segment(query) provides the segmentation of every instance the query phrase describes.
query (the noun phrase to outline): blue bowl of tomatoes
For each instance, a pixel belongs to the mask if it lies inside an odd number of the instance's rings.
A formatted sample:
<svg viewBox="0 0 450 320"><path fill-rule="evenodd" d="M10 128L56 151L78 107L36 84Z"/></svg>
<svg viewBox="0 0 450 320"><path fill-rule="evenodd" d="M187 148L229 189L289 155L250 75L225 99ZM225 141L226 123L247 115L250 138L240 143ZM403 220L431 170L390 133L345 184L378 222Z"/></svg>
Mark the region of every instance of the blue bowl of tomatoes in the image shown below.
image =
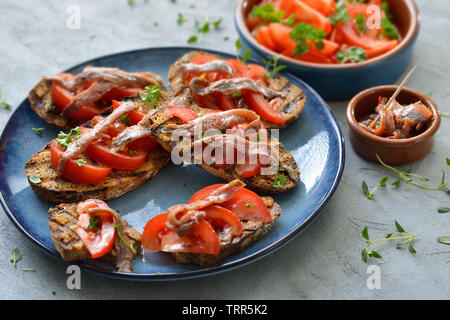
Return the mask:
<svg viewBox="0 0 450 320"><path fill-rule="evenodd" d="M284 65L287 71L297 76L308 83L326 100L343 100L351 98L357 93L371 87L395 82L408 67L411 61L413 50L419 31L419 12L413 0L370 0L363 3L355 1L337 0L239 0L234 19L245 49L250 48L267 66Z"/></svg>

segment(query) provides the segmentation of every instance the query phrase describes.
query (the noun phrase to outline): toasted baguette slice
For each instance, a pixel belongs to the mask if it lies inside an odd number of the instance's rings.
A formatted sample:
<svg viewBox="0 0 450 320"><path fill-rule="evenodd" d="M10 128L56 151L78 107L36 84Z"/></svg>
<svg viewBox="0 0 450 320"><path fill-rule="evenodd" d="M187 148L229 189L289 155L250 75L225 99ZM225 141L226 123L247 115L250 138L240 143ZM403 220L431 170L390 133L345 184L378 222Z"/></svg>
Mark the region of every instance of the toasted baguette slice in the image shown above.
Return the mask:
<svg viewBox="0 0 450 320"><path fill-rule="evenodd" d="M29 182L34 192L40 197L52 203L73 202L82 201L91 198L106 200L114 199L137 188L156 175L166 164L170 158L170 154L158 146L150 151L144 164L134 171L122 170L113 169L107 179L100 184L90 185L86 185L74 183L62 178L58 178L55 170L52 168L50 160L50 143L43 150L34 154L26 164L25 169ZM41 179L41 183L33 183L29 178L34 175Z"/></svg>
<svg viewBox="0 0 450 320"><path fill-rule="evenodd" d="M302 89L296 86L284 77L278 76L270 80L270 84L271 88L277 91L284 92L285 96L280 105L280 110L284 115L286 122L284 125L280 125L264 120L263 121L266 128L284 128L298 118L304 108L306 100L306 97ZM173 91L174 96L184 98L188 105L196 105L188 87L182 78L180 68L182 64L191 62L192 58L198 55L212 55L203 51L192 51L187 53L180 58L170 67L168 76L169 84ZM215 55L213 55L220 59L222 57Z"/></svg>
<svg viewBox="0 0 450 320"><path fill-rule="evenodd" d="M243 250L250 245L262 238L266 234L268 233L281 213L281 207L270 197L261 197L268 208L272 216L272 222L268 223L252 221L242 221L244 231L242 235L234 238L230 241L221 243L219 255L184 253L172 253L178 263L187 264L197 264L204 267L208 267L213 265L231 255Z"/></svg>
<svg viewBox="0 0 450 320"><path fill-rule="evenodd" d="M29 94L29 101L32 109L44 120L49 123L65 129L70 129L81 124L82 122L62 116L61 112L53 105L51 97L51 90L52 82L44 79L42 79L31 91ZM159 85L163 95L171 96L171 93L164 84L160 76L152 73L141 73L156 81Z"/></svg>
<svg viewBox="0 0 450 320"><path fill-rule="evenodd" d="M295 187L300 179L300 172L295 160L291 153L280 143L272 139L272 143L277 143L279 147L279 155L280 161L293 169L292 176L286 173L285 175L287 179L281 187L277 188L273 186L275 180L278 178L279 174L271 175L258 175L253 177L245 178L239 177L234 169L234 165L227 165L223 167L217 167L203 163L204 164L196 164L201 168L212 174L229 182L234 180L239 179L245 183L246 187L258 193L267 194L277 194L285 192ZM165 127L172 124L181 124L181 121L176 118L172 118L167 115L165 108L162 108L152 115L150 130L152 134L157 140L161 147L162 147L170 153L175 146L176 142L171 140L171 134L169 130L165 130ZM191 108L198 113L205 113L207 109L203 109L197 106Z"/></svg>
<svg viewBox="0 0 450 320"><path fill-rule="evenodd" d="M67 204L69 203L63 203L54 208L50 208L48 212L48 221L52 239L56 249L64 260L70 262L91 259L91 255L79 237L76 231L78 218L77 203ZM141 252L141 235L137 230L127 224L125 220L121 219L125 227L124 237L126 237L127 241L136 251L132 256L133 258ZM102 259L109 260L114 260L115 257L113 252L111 252L102 257Z"/></svg>

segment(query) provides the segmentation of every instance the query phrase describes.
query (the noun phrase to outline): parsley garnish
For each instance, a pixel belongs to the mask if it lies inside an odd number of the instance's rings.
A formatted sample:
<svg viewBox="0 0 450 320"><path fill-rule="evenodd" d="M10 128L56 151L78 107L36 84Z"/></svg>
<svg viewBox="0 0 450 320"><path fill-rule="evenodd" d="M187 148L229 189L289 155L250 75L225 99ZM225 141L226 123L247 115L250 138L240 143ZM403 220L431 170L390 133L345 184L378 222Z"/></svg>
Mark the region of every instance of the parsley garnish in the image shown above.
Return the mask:
<svg viewBox="0 0 450 320"><path fill-rule="evenodd" d="M273 56L272 58L265 60L267 59L262 59L263 64L264 63L266 71L267 69L268 71L271 67L273 71L269 72L269 71L264 74L264 76L266 79L270 78L274 78L277 73L286 68L286 66L282 65L278 65L279 56Z"/></svg>
<svg viewBox="0 0 450 320"><path fill-rule="evenodd" d="M86 161L82 159L77 159L79 160L76 160L77 165L81 167L82 166L86 165L87 163Z"/></svg>
<svg viewBox="0 0 450 320"><path fill-rule="evenodd" d="M121 120L128 124L130 123L130 118L129 114L123 114L125 115L121 115L120 118Z"/></svg>
<svg viewBox="0 0 450 320"><path fill-rule="evenodd" d="M78 139L81 135L81 129L78 127L71 129L69 133L67 133L67 134L61 131L55 141L64 148L67 148L69 144ZM73 137L72 135L75 133L75 134Z"/></svg>
<svg viewBox="0 0 450 320"><path fill-rule="evenodd" d="M361 255L364 262L368 262L368 257L377 258L382 258L382 256L377 252L373 250L369 249L370 246L378 242L397 240L401 240L396 246L398 250L403 244L408 244L408 251L413 254L417 251L413 248L412 241L419 235L411 235L410 233L406 232L404 228L395 220L395 225L398 232L392 232L386 235L386 237L381 239L375 240L369 240L368 228L366 225L361 234L366 241L366 247L362 250Z"/></svg>
<svg viewBox="0 0 450 320"><path fill-rule="evenodd" d="M137 151L136 150L130 149L129 151L129 155L133 155L137 153Z"/></svg>
<svg viewBox="0 0 450 320"><path fill-rule="evenodd" d="M336 8L334 14L328 18L329 22L333 25L334 25L340 22L347 22L350 20L350 16L347 8L345 0L338 0L336 4Z"/></svg>
<svg viewBox="0 0 450 320"><path fill-rule="evenodd" d="M43 128L32 128L33 131L40 137L42 137L42 131L45 129Z"/></svg>
<svg viewBox="0 0 450 320"><path fill-rule="evenodd" d="M250 201L247 201L246 206L248 208L253 208L257 205L251 203Z"/></svg>
<svg viewBox="0 0 450 320"><path fill-rule="evenodd" d="M285 15L285 11L281 10L276 10L274 6L272 4L268 3L263 6L254 6L250 14L250 17L254 18L255 17L259 17L266 25L270 22L279 22L283 19Z"/></svg>
<svg viewBox="0 0 450 320"><path fill-rule="evenodd" d="M398 33L397 29L388 18L382 18L381 21L381 25L383 29L382 32L385 36L391 39L399 39L400 37L399 33Z"/></svg>
<svg viewBox="0 0 450 320"><path fill-rule="evenodd" d="M360 12L359 14L355 16L355 21L357 28L360 32L366 32L367 30L367 28L365 22L365 16L364 14Z"/></svg>
<svg viewBox="0 0 450 320"><path fill-rule="evenodd" d="M315 45L318 50L322 50L324 47L323 39L326 37L325 31L321 29L317 29L313 26L302 22L296 25L290 33L290 37L297 43L297 45L294 50L294 55L298 56L302 55L306 53L310 50L311 45Z"/></svg>
<svg viewBox="0 0 450 320"><path fill-rule="evenodd" d="M150 85L145 87L145 91L141 93L141 99L145 102L151 103L155 103L158 102L158 101L161 96L161 92L159 88L159 85L155 84L156 85Z"/></svg>
<svg viewBox="0 0 450 320"><path fill-rule="evenodd" d="M97 230L98 230L99 226L100 218L100 216L92 216L89 218L89 222L88 229Z"/></svg>
<svg viewBox="0 0 450 320"><path fill-rule="evenodd" d="M364 61L367 59L367 55L364 49L361 48L356 46L352 46L346 49L347 53L346 53L342 50L337 51L336 59L341 63L352 62L352 63Z"/></svg>
<svg viewBox="0 0 450 320"><path fill-rule="evenodd" d="M287 176L283 174L279 174L275 179L273 182L272 186L277 189L278 189L282 188L287 180Z"/></svg>

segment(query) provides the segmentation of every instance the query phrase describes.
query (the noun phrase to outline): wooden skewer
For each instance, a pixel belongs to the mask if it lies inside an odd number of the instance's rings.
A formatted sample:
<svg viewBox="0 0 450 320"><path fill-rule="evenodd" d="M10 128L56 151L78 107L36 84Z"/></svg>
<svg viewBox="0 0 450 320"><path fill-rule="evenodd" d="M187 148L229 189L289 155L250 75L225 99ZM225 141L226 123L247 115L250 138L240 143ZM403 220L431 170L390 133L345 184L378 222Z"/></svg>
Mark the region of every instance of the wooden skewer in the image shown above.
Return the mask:
<svg viewBox="0 0 450 320"><path fill-rule="evenodd" d="M417 67L417 65L416 64L406 76L402 82L392 96L386 105L387 108L389 108L390 104L394 101L400 92L409 80L416 69Z"/></svg>
<svg viewBox="0 0 450 320"><path fill-rule="evenodd" d="M397 89L391 97L386 105L386 108L390 108L389 107L393 102L396 98L400 92L409 80L416 69L417 67L417 65L416 64L406 76L401 83ZM378 115L376 119L369 125L372 129L373 128L380 117L380 115Z"/></svg>

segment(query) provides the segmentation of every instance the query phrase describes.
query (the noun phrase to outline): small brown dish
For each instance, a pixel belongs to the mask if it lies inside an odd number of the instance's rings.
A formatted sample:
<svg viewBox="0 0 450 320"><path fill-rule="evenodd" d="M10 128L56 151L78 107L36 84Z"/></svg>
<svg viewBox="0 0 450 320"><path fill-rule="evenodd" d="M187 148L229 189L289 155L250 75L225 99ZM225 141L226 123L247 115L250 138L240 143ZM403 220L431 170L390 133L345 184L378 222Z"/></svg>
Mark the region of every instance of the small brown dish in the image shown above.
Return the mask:
<svg viewBox="0 0 450 320"><path fill-rule="evenodd" d="M411 104L420 101L432 111L433 117L427 129L419 135L410 138L402 139L392 139L380 137L373 134L364 129L359 123L364 117L374 112L375 108L378 104L379 97L391 97L399 86L394 85L374 87L361 92L354 97L349 103L347 109L346 116L349 127L349 135L350 141L355 151L362 156L373 161L377 161L376 154L387 164L395 165L408 163L416 161L426 156L431 150L434 144L434 136L439 128L441 120L440 113L435 103L427 96L415 90L408 88L403 88L398 95L396 100L401 104Z"/></svg>

